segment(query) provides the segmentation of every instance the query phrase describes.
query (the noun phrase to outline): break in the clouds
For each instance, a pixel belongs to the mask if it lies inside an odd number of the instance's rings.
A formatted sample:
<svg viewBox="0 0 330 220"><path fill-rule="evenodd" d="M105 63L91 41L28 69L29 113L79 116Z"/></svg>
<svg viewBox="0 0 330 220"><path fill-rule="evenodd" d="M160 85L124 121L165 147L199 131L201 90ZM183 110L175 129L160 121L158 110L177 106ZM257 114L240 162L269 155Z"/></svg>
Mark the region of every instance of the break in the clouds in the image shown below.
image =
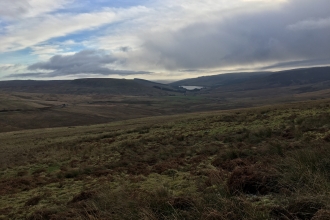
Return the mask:
<svg viewBox="0 0 330 220"><path fill-rule="evenodd" d="M43 0L16 0L10 1L0 0L0 67L0 76L9 76L18 78L27 77L31 78L38 77L47 78L58 77L101 76L131 77L143 75L147 78L153 79L180 78L191 77L208 73L221 73L227 71L249 71L326 65L330 65L330 9L330 0L231 0L207 0L203 1L187 0L125 0L119 1L61 0L57 1ZM13 71L12 66L21 66Z"/></svg>

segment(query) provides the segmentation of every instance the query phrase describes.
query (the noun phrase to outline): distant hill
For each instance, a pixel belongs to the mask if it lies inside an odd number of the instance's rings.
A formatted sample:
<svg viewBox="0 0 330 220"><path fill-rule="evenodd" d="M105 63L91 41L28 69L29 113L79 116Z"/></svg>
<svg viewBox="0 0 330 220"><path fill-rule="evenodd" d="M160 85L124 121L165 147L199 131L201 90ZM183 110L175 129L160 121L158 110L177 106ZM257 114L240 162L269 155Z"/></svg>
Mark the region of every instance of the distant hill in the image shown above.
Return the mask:
<svg viewBox="0 0 330 220"><path fill-rule="evenodd" d="M328 89L330 84L330 67L317 67L313 68L308 68L288 70L276 72L270 75L265 76L244 81L232 86L233 88L237 87L238 88L246 90L250 90L270 88L289 87L289 86L296 87L309 85L310 86L314 86L316 90L319 89Z"/></svg>
<svg viewBox="0 0 330 220"><path fill-rule="evenodd" d="M243 82L249 80L266 76L267 76L273 73L271 72L254 72L250 73L231 73L223 74L208 76L201 76L201 77L182 80L171 83L170 84L170 85L175 86L195 86L212 87L216 87L235 84Z"/></svg>
<svg viewBox="0 0 330 220"><path fill-rule="evenodd" d="M168 93L179 92L170 86L145 80L135 80L118 79L102 78L86 78L88 79L65 80L40 81L32 80L22 80L4 81L0 81L0 90L5 91L19 92L42 93L67 94L103 94L126 95L167 95Z"/></svg>
<svg viewBox="0 0 330 220"><path fill-rule="evenodd" d="M308 92L330 88L330 67L316 67L312 68L297 69L275 72L262 72L240 73L232 73L201 77L183 80L168 84L164 84L141 79L128 80L124 79L98 78L93 78L70 80L55 80L47 81L25 80L0 81L0 91L15 92L43 93L56 94L73 94L77 95L82 94L100 94L149 96L166 95L184 93L186 90L178 86L202 86L208 88L208 92L213 93L227 91L233 92L238 91L255 90L285 87L292 87L295 91Z"/></svg>
<svg viewBox="0 0 330 220"><path fill-rule="evenodd" d="M139 79L135 78L134 81L142 85L155 88L158 89L166 91L174 92L178 92L181 93L186 91L185 89L176 87L176 86L164 84L156 82L148 81L149 80Z"/></svg>
<svg viewBox="0 0 330 220"><path fill-rule="evenodd" d="M282 86L299 85L315 83L318 83L330 80L330 67L319 67L315 68L311 68L297 69L283 71L275 73L263 79L262 81L274 86Z"/></svg>
<svg viewBox="0 0 330 220"><path fill-rule="evenodd" d="M251 90L268 88L272 88L292 86L296 86L325 83L325 88L328 84L325 82L330 82L330 67L316 67L310 68L288 70L276 72L263 72L241 73L232 73L209 76L206 76L178 81L170 84L170 85L177 86L185 85L188 86L202 86L210 88L224 88L234 90L238 89L247 90Z"/></svg>

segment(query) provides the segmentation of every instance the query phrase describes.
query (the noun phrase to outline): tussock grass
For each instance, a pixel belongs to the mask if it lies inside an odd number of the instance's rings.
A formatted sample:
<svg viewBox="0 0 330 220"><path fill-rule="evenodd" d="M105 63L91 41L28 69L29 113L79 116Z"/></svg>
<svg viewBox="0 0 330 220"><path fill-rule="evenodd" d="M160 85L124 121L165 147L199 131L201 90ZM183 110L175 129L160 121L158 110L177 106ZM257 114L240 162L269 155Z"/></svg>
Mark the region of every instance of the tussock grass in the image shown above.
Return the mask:
<svg viewBox="0 0 330 220"><path fill-rule="evenodd" d="M330 141L330 122L328 100L313 102L281 105L221 112L211 112L139 119L100 125L3 133L0 134L1 147L0 194L0 218L19 219L313 219L330 212Z"/></svg>

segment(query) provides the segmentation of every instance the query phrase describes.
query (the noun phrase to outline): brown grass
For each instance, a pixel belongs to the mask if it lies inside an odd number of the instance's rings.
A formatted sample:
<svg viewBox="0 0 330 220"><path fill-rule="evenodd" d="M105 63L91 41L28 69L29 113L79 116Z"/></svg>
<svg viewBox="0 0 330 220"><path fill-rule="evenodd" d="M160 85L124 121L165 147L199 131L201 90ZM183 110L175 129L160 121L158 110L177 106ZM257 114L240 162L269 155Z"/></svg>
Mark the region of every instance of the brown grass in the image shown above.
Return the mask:
<svg viewBox="0 0 330 220"><path fill-rule="evenodd" d="M56 128L0 133L1 150L0 189L0 218L19 219L260 219L321 219L330 209L329 167L330 145L327 138L330 133L330 112L328 107L329 101L270 106L243 110L211 112L146 118L91 126Z"/></svg>

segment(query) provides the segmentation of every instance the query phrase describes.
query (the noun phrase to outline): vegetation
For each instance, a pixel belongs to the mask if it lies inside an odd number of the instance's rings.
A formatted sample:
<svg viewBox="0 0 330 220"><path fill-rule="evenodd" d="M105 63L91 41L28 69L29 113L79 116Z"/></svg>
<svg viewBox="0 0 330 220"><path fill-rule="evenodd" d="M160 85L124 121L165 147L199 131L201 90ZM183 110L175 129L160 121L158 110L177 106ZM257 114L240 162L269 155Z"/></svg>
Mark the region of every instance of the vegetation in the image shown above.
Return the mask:
<svg viewBox="0 0 330 220"><path fill-rule="evenodd" d="M0 133L0 218L5 219L209 219L329 219L330 207L330 100L326 100L268 106L244 109L152 117L90 126L30 130Z"/></svg>

